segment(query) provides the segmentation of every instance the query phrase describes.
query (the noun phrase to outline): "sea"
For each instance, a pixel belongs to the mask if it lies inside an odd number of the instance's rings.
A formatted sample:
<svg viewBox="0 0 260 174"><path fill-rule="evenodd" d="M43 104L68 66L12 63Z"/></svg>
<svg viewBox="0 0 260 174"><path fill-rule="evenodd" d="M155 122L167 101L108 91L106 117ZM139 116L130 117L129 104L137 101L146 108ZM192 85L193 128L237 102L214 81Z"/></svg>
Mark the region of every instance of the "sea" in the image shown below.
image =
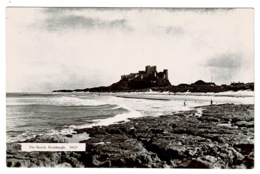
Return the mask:
<svg viewBox="0 0 260 174"><path fill-rule="evenodd" d="M229 92L219 93L181 93L157 92L149 91L151 92L129 93L43 93L6 93L6 131L7 143L23 141L30 139L36 136L56 136L69 137L65 135L74 134L76 129L86 128L96 126L105 126L111 124L118 124L129 121L129 118L134 118L148 116L153 116L168 115L176 112L194 109L197 106L210 105L211 99L214 104L230 103L239 104L254 104L254 91L248 91ZM79 139L73 139L69 142L79 141ZM82 135L81 139L85 139L87 135Z"/></svg>

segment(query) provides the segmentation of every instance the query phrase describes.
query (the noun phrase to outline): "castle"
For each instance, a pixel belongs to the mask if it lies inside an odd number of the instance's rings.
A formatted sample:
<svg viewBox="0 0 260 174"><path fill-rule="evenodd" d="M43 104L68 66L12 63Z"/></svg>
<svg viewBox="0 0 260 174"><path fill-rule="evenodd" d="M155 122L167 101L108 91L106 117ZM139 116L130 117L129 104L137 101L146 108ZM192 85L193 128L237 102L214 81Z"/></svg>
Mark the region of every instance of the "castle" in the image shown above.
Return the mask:
<svg viewBox="0 0 260 174"><path fill-rule="evenodd" d="M140 71L137 73L131 73L128 75L123 75L121 76L121 80L129 80L127 81L136 80L142 80L149 79L153 80L158 79L163 79L168 80L168 70L166 69L163 70L163 72L157 72L156 67L157 66L149 66L149 65L145 67L145 71Z"/></svg>
<svg viewBox="0 0 260 174"><path fill-rule="evenodd" d="M184 92L188 91L193 92L216 92L233 91L246 90L250 90L254 91L254 83L246 83L246 84L238 82L239 83L232 83L229 85L222 84L224 85L219 86L214 83L210 82L206 82L199 80L194 83L190 84L180 84L176 86L171 85L170 81L168 79L168 71L169 70L165 69L161 72L157 72L156 66L146 66L144 71L140 71L137 73L131 73L127 75L122 75L120 80L114 83L109 86L102 86L98 87L81 89L69 90L64 89L62 90L55 90L52 92L111 92L123 92L146 91L150 89L156 91L168 91L176 93L177 92Z"/></svg>
<svg viewBox="0 0 260 174"><path fill-rule="evenodd" d="M121 76L121 80L117 83L113 84L112 87L114 89L141 89L155 87L161 87L170 86L171 84L168 79L168 71L169 70L165 69L161 72L157 72L156 67L157 66L146 66L145 69L145 71L140 71L137 73L131 73L127 75L123 75Z"/></svg>

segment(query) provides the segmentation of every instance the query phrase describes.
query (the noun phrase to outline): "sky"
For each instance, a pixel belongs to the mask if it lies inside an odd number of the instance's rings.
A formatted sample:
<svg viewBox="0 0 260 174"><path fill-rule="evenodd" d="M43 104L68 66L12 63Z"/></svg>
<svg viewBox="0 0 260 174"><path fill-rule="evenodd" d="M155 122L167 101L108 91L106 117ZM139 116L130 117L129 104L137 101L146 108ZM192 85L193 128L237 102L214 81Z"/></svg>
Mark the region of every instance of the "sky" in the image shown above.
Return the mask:
<svg viewBox="0 0 260 174"><path fill-rule="evenodd" d="M169 74L169 79L172 85L177 85L181 83L193 83L198 80L212 81L219 85L234 82L254 82L254 10L249 8L237 9L189 9L159 8L155 9L143 8L6 8L6 92L48 92L58 89L80 89L99 86L107 86L120 80L121 75L138 72L140 70L144 70L146 65L156 65L158 72L168 68Z"/></svg>

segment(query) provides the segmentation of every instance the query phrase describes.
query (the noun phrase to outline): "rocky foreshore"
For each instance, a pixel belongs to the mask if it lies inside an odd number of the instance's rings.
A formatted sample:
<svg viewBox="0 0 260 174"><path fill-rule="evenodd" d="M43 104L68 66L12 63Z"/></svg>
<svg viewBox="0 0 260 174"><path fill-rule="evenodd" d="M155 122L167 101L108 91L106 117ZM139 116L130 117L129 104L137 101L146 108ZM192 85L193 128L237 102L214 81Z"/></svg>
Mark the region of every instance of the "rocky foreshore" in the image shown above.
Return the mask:
<svg viewBox="0 0 260 174"><path fill-rule="evenodd" d="M11 143L7 144L7 166L10 167L110 167L116 167L163 168L254 168L254 105L245 105L223 104L221 105L215 105L198 107L190 111L185 111L157 117L146 117L131 119L129 122L100 127L96 127L77 130L77 133L87 132L91 138L80 142L86 144L86 152L21 152L19 144L15 143ZM56 139L48 140L44 140L41 138L37 137L27 142L60 142Z"/></svg>

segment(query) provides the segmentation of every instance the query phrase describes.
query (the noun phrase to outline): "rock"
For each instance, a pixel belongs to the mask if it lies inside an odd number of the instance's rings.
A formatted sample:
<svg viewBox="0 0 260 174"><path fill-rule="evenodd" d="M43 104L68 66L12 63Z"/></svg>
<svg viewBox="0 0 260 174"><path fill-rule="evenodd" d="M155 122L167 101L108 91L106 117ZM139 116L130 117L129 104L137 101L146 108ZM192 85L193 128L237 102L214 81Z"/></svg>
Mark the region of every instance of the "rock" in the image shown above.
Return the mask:
<svg viewBox="0 0 260 174"><path fill-rule="evenodd" d="M215 163L217 160L217 158L213 156L208 155L207 154L204 158L211 163Z"/></svg>
<svg viewBox="0 0 260 174"><path fill-rule="evenodd" d="M231 123L224 123L220 124L217 124L217 126L222 127L226 127L231 128L232 127Z"/></svg>
<svg viewBox="0 0 260 174"><path fill-rule="evenodd" d="M254 121L246 122L248 121L239 121L234 124L237 125L239 127L254 127Z"/></svg>
<svg viewBox="0 0 260 174"><path fill-rule="evenodd" d="M249 155L252 151L253 153L254 145L252 144L235 144L234 147L238 149L239 149L240 153L241 153L245 155Z"/></svg>
<svg viewBox="0 0 260 174"><path fill-rule="evenodd" d="M237 151L232 147L230 147L230 149L233 153L235 155L236 159L237 160L241 161L245 158L244 155L243 155Z"/></svg>
<svg viewBox="0 0 260 174"><path fill-rule="evenodd" d="M90 128L76 130L77 134L86 132L91 138L80 142L86 144L86 152L20 152L21 145L14 143L7 143L7 161L6 165L9 167L53 167L57 166L62 167L139 167L144 168L148 167L163 168L254 168L254 109L253 105L245 105L223 104L217 105L198 107L202 113L200 117L196 117L197 110L179 112L172 115L166 115L159 117L147 117L131 119L125 123L106 126L98 126ZM50 138L46 137L37 137L26 142L63 142L65 141L54 136Z"/></svg>
<svg viewBox="0 0 260 174"><path fill-rule="evenodd" d="M70 164L66 162L59 164L54 167L61 168L71 168L72 167L71 164Z"/></svg>
<svg viewBox="0 0 260 174"><path fill-rule="evenodd" d="M65 136L71 138L74 136L70 134L66 134Z"/></svg>
<svg viewBox="0 0 260 174"><path fill-rule="evenodd" d="M199 158L195 159L192 159L187 167L188 168L202 168L200 169L205 168L212 168L212 164L209 162L203 160Z"/></svg>

